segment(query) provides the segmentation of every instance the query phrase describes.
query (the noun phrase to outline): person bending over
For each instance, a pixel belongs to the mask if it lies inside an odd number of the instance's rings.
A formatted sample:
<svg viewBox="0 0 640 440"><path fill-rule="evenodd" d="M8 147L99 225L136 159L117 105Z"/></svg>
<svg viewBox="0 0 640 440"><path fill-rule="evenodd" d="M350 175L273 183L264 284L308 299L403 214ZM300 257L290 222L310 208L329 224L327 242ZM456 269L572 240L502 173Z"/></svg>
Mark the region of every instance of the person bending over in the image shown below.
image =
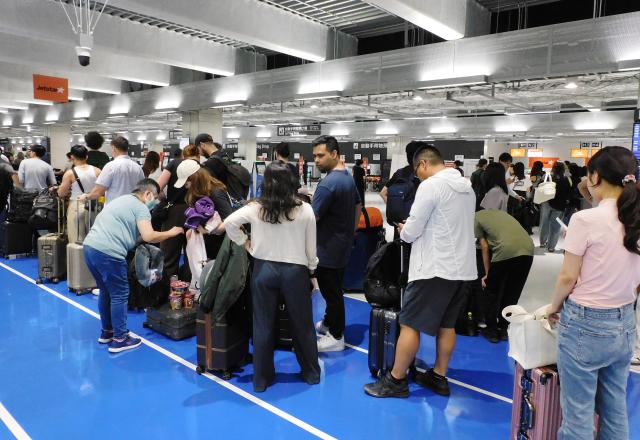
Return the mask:
<svg viewBox="0 0 640 440"><path fill-rule="evenodd" d="M465 298L466 281L477 280L474 232L475 195L470 183L457 170L445 167L442 156L436 148L430 146L417 151L414 158L415 172L422 182L419 187L408 220L399 226L401 239L412 244L409 268L409 283L405 291L400 316L400 334L396 349L395 363L393 369L375 383L364 385L365 393L374 397L409 397L407 370L414 361L420 342L420 331L436 338L436 359L434 367L423 374L416 374L416 382L443 396L448 396L450 392L446 374L456 341L455 325Z"/></svg>
<svg viewBox="0 0 640 440"><path fill-rule="evenodd" d="M130 336L127 327L127 306L129 294L127 253L134 249L139 237L147 243L156 243L183 233L182 227L175 227L165 232L157 232L152 228L150 210L158 204L159 185L152 179L143 179L134 186L133 193L118 198L105 206L99 215L84 241L84 255L89 270L95 279L100 292L99 297L99 308L102 330L98 343L109 344L108 352L116 353L135 348L141 344L141 339Z"/></svg>

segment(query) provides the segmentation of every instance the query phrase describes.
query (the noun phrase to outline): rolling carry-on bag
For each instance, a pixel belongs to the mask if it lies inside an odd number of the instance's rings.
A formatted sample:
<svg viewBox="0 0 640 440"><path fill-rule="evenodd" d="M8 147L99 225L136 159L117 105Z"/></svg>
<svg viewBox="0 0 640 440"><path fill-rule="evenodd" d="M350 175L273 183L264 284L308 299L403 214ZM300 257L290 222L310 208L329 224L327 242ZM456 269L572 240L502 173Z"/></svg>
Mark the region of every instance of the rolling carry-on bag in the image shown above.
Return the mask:
<svg viewBox="0 0 640 440"><path fill-rule="evenodd" d="M143 326L157 332L174 340L182 340L196 335L196 308L184 308L173 310L169 304L166 303L156 308L154 307L146 309L146 320Z"/></svg>
<svg viewBox="0 0 640 440"><path fill-rule="evenodd" d="M230 379L234 370L246 364L248 360L249 335L246 326L246 321L241 314L246 313L240 299L229 311L223 319L217 322L214 321L212 312L206 313L199 309L196 322L197 350L197 373L201 374L206 371L221 372L225 380Z"/></svg>
<svg viewBox="0 0 640 440"><path fill-rule="evenodd" d="M399 316L399 309L393 308L381 308L372 303L372 308L370 316L369 336L368 359L369 368L373 377L381 377L388 371L392 369L395 361L395 356L397 341L400 333ZM404 275L405 265L403 254L405 250L404 243L401 243L399 255L400 257L400 270L399 279ZM400 304L402 305L403 286L401 292Z"/></svg>
<svg viewBox="0 0 640 440"><path fill-rule="evenodd" d="M67 276L68 290L79 295L91 292L93 289L97 288L97 284L94 278L88 268L84 257L82 241L85 238L78 236L78 240L74 243L67 244ZM87 232L91 227L91 208L92 204L89 200L89 209L85 216L85 220L87 227ZM76 221L78 232L80 228L80 216L78 215ZM77 207L79 208L80 202L76 200Z"/></svg>
<svg viewBox="0 0 640 440"><path fill-rule="evenodd" d="M562 414L560 402L560 385L558 372L555 366L550 366L525 370L517 362L514 377L514 387L512 411L512 426L510 440L555 440L562 421ZM596 414L594 418L594 439L597 432L598 418Z"/></svg>
<svg viewBox="0 0 640 440"><path fill-rule="evenodd" d="M58 211L57 221L58 233L50 233L38 238L37 243L38 267L38 277L35 283L40 284L46 281L51 281L55 283L64 278L66 274L66 254L67 238L65 234L64 207L64 203L60 198L56 198Z"/></svg>
<svg viewBox="0 0 640 440"><path fill-rule="evenodd" d="M5 258L10 259L33 254L33 231L27 223L17 223L7 221L4 225L4 237L3 250Z"/></svg>

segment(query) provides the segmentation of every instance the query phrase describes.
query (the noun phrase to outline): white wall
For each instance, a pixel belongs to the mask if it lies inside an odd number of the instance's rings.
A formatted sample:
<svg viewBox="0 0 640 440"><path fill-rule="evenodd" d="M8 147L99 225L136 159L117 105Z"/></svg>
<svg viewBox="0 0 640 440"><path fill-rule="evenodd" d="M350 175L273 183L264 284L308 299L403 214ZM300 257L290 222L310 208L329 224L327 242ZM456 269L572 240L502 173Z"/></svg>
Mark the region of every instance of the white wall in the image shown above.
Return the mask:
<svg viewBox="0 0 640 440"><path fill-rule="evenodd" d="M562 160L568 160L575 162L579 165L584 165L583 159L573 159L570 157L571 149L580 147L580 142L601 142L603 147L610 146L622 146L631 149L631 140L617 140L590 138L560 139L552 141L542 142L538 142L538 149L544 149L543 157L558 157ZM518 142L511 143L488 141L486 143L486 152L485 157L493 157L497 160L498 156L504 152L509 152L513 148L518 148ZM521 161L528 165L528 158L515 158L514 161Z"/></svg>

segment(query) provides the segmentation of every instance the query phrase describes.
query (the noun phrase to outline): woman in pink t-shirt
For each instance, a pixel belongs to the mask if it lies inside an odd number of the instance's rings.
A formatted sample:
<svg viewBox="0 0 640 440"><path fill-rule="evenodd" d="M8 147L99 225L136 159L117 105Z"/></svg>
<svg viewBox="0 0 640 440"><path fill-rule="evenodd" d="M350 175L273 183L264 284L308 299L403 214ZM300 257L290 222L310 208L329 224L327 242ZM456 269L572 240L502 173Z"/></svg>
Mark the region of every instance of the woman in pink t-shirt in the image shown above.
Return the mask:
<svg viewBox="0 0 640 440"><path fill-rule="evenodd" d="M599 414L599 439L604 440L620 440L628 438L628 420L626 402L627 379L635 341L635 306L640 279L640 187L636 182L637 162L630 150L620 147L607 147L598 152L589 163L588 189L595 200L599 202L599 207L579 212L573 216L566 234L564 263L556 285L554 300L548 311L552 321L559 321L558 342L558 368L561 384L561 401L563 420L558 436L558 440L577 439L592 439L594 434L594 411Z"/></svg>

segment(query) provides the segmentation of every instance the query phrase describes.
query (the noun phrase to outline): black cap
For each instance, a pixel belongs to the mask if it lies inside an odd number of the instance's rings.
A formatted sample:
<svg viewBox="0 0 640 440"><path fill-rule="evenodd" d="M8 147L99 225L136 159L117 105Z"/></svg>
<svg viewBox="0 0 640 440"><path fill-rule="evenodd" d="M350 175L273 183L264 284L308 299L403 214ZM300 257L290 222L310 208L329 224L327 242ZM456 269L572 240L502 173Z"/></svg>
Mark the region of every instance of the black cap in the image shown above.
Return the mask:
<svg viewBox="0 0 640 440"><path fill-rule="evenodd" d="M199 146L201 142L202 143L213 143L213 139L210 134L204 133L200 133L202 134L198 134L194 141L194 145Z"/></svg>

